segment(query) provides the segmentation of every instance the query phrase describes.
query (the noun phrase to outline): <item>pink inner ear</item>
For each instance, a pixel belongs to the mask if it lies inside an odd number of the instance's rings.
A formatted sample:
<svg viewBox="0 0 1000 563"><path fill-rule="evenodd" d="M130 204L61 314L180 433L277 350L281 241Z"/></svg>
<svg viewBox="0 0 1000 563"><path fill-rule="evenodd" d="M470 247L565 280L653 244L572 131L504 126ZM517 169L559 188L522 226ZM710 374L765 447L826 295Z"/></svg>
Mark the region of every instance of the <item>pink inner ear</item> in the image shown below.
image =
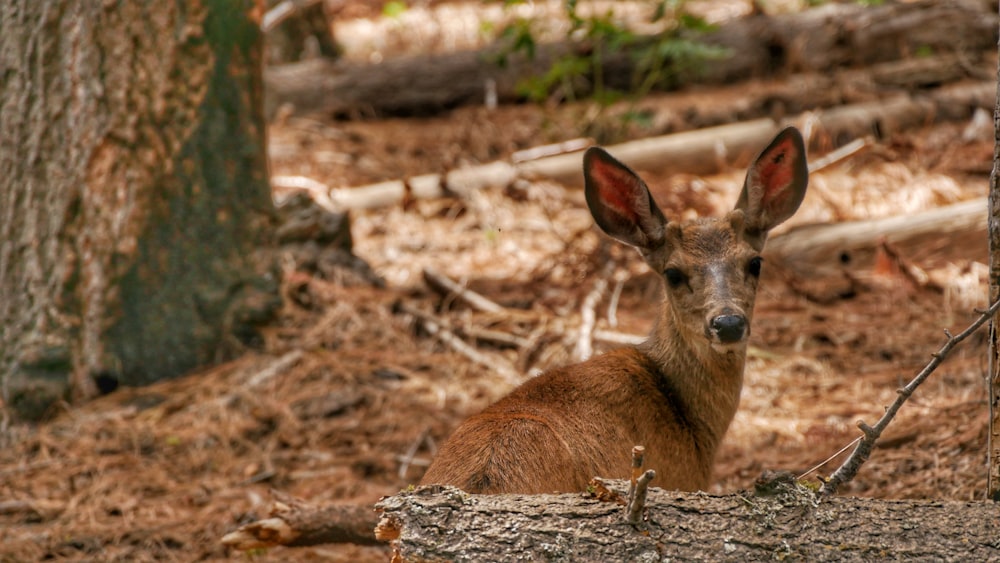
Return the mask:
<svg viewBox="0 0 1000 563"><path fill-rule="evenodd" d="M765 190L765 199L772 200L776 198L779 201L788 195L781 193L794 181L794 163L797 156L795 144L789 139L787 139L777 145L761 160L758 168L759 178Z"/></svg>
<svg viewBox="0 0 1000 563"><path fill-rule="evenodd" d="M635 193L639 182L632 174L616 165L609 163L598 158L593 161L589 172L599 190L599 198L605 205L623 216L634 220L637 216L634 206L636 200Z"/></svg>

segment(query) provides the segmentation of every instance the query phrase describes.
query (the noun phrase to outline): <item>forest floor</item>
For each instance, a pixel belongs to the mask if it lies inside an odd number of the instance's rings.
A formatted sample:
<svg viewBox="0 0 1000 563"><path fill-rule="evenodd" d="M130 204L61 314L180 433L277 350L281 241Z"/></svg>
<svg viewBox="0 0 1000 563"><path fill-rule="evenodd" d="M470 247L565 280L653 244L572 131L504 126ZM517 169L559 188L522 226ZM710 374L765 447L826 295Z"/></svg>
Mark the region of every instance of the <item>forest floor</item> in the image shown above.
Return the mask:
<svg viewBox="0 0 1000 563"><path fill-rule="evenodd" d="M606 242L593 227L579 189L539 180L471 194L351 213L354 252L383 283L349 267L306 269L289 256L283 275L285 305L279 321L265 330L265 346L218 366L147 387L122 389L35 426L3 423L0 439L0 561L61 560L388 560L386 549L337 546L231 552L218 541L226 532L267 515L273 489L317 503L371 503L418 481L437 448L457 424L541 369L573 361L585 300L602 279L596 329L642 336L652 324L659 283L632 251ZM711 493L722 494L749 487L765 468L804 473L857 438L856 420L874 421L945 340L944 328L957 333L975 319L974 308L985 306L986 233L974 242L942 240L902 258L930 273L936 283L918 288L886 258L871 265L844 264L831 276L810 280L807 293L786 265L769 260L755 312L742 404L719 454ZM526 105L494 109L462 108L434 118L341 121L292 116L274 124L270 132L273 174L305 175L336 188L508 159L517 150L578 136L582 106L547 109ZM988 406L985 392L986 336L982 330L950 356L906 405L856 479L841 494L882 498L981 500L985 491ZM806 224L903 215L987 195L993 148L991 121L984 129L964 123L939 124L882 139L873 148L815 174L801 211L782 231ZM711 177L644 175L669 218L721 213L734 203L746 169L735 166ZM447 275L504 307L500 312L482 313L424 283L426 268ZM431 320L478 351L479 357L461 353L427 330ZM704 103L723 107L727 96L703 90ZM842 457L817 470L819 475L831 473ZM615 346L595 340L596 353Z"/></svg>

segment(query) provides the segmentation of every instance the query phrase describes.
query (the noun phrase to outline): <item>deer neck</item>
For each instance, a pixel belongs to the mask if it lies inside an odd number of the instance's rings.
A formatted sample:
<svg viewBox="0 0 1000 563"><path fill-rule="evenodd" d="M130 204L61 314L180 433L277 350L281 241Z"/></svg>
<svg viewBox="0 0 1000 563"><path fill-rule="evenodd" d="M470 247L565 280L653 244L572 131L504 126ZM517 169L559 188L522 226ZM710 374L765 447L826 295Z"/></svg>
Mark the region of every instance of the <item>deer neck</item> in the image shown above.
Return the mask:
<svg viewBox="0 0 1000 563"><path fill-rule="evenodd" d="M713 349L702 335L685 335L677 328L667 314L658 320L648 340L638 346L639 350L649 357L659 368L659 376L665 379L664 386L676 395L675 400L680 401L691 422L702 429L708 452L714 452L728 428L738 407L742 387L746 350L745 346L735 351L719 352Z"/></svg>

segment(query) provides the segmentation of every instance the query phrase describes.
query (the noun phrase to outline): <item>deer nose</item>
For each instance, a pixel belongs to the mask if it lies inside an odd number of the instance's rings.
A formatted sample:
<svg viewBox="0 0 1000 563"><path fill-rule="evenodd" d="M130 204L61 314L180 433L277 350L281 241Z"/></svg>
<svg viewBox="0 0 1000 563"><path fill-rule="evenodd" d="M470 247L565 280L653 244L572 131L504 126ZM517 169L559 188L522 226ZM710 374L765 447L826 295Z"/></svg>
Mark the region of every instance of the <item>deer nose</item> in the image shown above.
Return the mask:
<svg viewBox="0 0 1000 563"><path fill-rule="evenodd" d="M735 343L740 341L745 337L747 324L745 318L741 315L725 314L714 317L710 324L711 332L723 343Z"/></svg>

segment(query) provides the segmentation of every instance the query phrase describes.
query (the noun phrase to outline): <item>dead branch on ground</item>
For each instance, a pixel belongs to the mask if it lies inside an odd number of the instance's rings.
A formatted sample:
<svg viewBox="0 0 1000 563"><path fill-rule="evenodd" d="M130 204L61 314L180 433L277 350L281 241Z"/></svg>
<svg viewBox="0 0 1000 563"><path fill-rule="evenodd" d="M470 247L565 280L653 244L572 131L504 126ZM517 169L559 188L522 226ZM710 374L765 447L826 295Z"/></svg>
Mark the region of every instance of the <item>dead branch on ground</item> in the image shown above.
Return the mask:
<svg viewBox="0 0 1000 563"><path fill-rule="evenodd" d="M373 532L378 520L378 516L371 505L338 505L316 506L277 491L271 490L274 501L268 518L247 524L225 535L220 541L225 545L236 550L245 550L284 546L292 547L333 543L351 543L363 545L380 545Z"/></svg>
<svg viewBox="0 0 1000 563"><path fill-rule="evenodd" d="M1000 307L1000 300L994 303L963 331L956 336L945 330L948 340L937 352L932 354L932 359L906 386L898 390L898 396L873 428L863 421L858 421L858 427L863 431L863 437L852 453L838 469L825 481L820 489L821 494L833 495L843 483L851 481L869 457L878 439L904 403L908 400L915 390L944 360L953 348L975 332L993 316Z"/></svg>
<svg viewBox="0 0 1000 563"><path fill-rule="evenodd" d="M494 370L505 378L512 382L516 382L519 378L517 370L505 359L496 355L487 356L445 327L445 323L432 315L408 305L400 303L399 307L401 311L416 318L427 332L436 337L455 351L465 356L474 363Z"/></svg>
<svg viewBox="0 0 1000 563"><path fill-rule="evenodd" d="M469 289L463 285L450 279L446 276L429 267L425 267L423 271L423 277L430 287L452 295L479 311L491 313L500 313L504 311L504 307L480 294Z"/></svg>

